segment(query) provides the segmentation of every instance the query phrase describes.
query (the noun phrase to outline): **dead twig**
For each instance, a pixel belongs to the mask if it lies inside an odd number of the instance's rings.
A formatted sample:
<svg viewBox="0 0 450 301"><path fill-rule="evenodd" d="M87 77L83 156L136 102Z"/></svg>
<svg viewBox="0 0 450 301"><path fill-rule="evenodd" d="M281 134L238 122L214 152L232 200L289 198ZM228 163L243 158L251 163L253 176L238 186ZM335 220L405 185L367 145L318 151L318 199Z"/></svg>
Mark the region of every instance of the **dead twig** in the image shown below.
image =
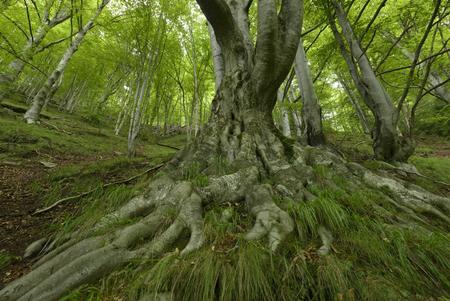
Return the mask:
<svg viewBox="0 0 450 301"><path fill-rule="evenodd" d="M156 145L169 148L176 150L180 150L181 149L173 146L172 146L160 143L156 143Z"/></svg>
<svg viewBox="0 0 450 301"><path fill-rule="evenodd" d="M92 193L100 188L106 188L110 186L131 182L133 180L143 175L148 173L159 169L165 165L165 163L161 163L136 175L124 180L115 181L110 183L107 183L101 186L102 187L97 187L85 192L81 193L77 195L66 197L57 201L51 205L47 207L40 209L36 210L32 215L35 215L43 213L48 211L54 208L64 202L71 200L77 199L83 197Z"/></svg>
<svg viewBox="0 0 450 301"><path fill-rule="evenodd" d="M41 120L40 122L44 125L52 128L60 132L62 132L69 135L70 135L74 134L63 129L59 128L55 125L45 122Z"/></svg>

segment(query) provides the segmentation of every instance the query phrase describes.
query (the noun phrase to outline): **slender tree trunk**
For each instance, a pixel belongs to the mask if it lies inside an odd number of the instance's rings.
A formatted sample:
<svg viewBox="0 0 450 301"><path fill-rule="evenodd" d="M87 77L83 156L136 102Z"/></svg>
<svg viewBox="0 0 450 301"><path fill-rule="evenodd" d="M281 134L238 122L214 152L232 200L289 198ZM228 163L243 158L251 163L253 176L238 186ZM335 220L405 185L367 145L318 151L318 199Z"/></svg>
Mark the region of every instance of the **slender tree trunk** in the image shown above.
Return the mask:
<svg viewBox="0 0 450 301"><path fill-rule="evenodd" d="M55 70L54 70L40 90L34 98L31 106L25 114L24 119L29 123L35 123L38 121L40 113L46 100L52 88L62 75L70 60L79 47L88 31L93 27L95 21L102 11L104 7L108 4L110 0L103 0L93 17L92 17L76 36L69 47L64 54Z"/></svg>
<svg viewBox="0 0 450 301"><path fill-rule="evenodd" d="M299 44L296 56L294 66L299 85L303 103L302 114L302 118L304 122L305 132L308 145L319 145L325 143L325 139L322 128L322 122L321 109L315 91L311 74L303 44L303 40L301 38Z"/></svg>
<svg viewBox="0 0 450 301"><path fill-rule="evenodd" d="M367 117L359 103L359 102L356 96L352 90L344 80L341 76L338 75L338 79L341 84L343 87L348 97L349 102L350 102L355 110L356 113L359 120L364 133L369 135L371 132L369 123L367 119Z"/></svg>
<svg viewBox="0 0 450 301"><path fill-rule="evenodd" d="M200 105L199 86L198 72L197 59L197 51L194 37L192 29L192 24L189 24L189 34L191 43L192 51L192 60L193 70L194 86L194 90L193 101L191 111L191 131L193 127L193 137L197 137L199 131L200 125L200 109L201 103Z"/></svg>
<svg viewBox="0 0 450 301"><path fill-rule="evenodd" d="M304 135L302 129L303 124L302 121L301 117L296 109L292 109L294 110L291 110L292 116L292 118L294 122L296 135L297 139L301 141L301 142L305 142L304 139ZM291 89L290 88L288 96L291 103L294 103L295 98L294 91Z"/></svg>
<svg viewBox="0 0 450 301"><path fill-rule="evenodd" d="M277 93L277 97L279 105L280 105L281 117L281 126L282 132L285 137L290 137L291 135L290 123L289 118L289 111L286 107L285 102L283 99L283 90L280 88Z"/></svg>
<svg viewBox="0 0 450 301"><path fill-rule="evenodd" d="M0 101L5 98L12 84L16 82L24 68L27 62L31 61L36 52L37 48L42 42L52 28L62 23L70 17L70 13L61 10L61 4L63 0L59 0L57 4L57 9L53 18L48 18L54 2L54 0L47 3L43 13L41 22L35 34L31 37L28 40L16 59L15 59L9 64L4 73L0 74Z"/></svg>
<svg viewBox="0 0 450 301"><path fill-rule="evenodd" d="M123 104L121 110L118 115L114 130L115 135L118 136L129 113L129 107L130 107L129 103L131 98L130 97L130 91L127 91L125 95L125 99L123 102Z"/></svg>
<svg viewBox="0 0 450 301"><path fill-rule="evenodd" d="M362 50L358 40L354 34L346 14L341 5L338 1L332 0L339 24L342 29L342 33L350 49L350 53L346 48L345 43L334 22L331 12L327 10L330 21L331 28L357 88L366 104L372 112L375 118L375 127L372 134L375 157L380 160L391 161L406 161L414 151L414 147L412 142L409 138L403 137L399 134L397 126L397 111L390 97L377 78L371 66L366 53Z"/></svg>
<svg viewBox="0 0 450 301"><path fill-rule="evenodd" d="M129 131L128 136L128 156L131 157L135 156L136 152L135 147L137 137L139 133L141 122L141 113L146 90L147 88L149 77L149 73L147 72L142 75L143 79L138 77L136 88L136 93L134 99L133 107L131 115Z"/></svg>

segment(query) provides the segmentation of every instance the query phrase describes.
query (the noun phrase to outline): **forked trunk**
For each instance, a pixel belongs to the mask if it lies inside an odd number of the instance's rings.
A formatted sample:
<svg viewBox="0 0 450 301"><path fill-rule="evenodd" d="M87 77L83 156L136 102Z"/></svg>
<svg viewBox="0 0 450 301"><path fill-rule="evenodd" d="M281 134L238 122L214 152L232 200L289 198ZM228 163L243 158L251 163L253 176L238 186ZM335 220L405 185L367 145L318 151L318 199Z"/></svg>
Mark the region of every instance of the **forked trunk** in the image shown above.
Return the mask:
<svg viewBox="0 0 450 301"><path fill-rule="evenodd" d="M336 0L332 0L333 4L339 24L342 29L343 38L337 28L333 17L329 11L328 12L331 28L340 48L342 54L346 62L353 80L364 101L374 115L375 125L372 135L373 139L373 146L375 157L380 160L389 161L399 161L403 162L408 160L414 150L414 146L410 137L404 137L399 133L397 125L398 121L398 116L397 111L389 95L377 78L372 68L369 60L366 54L362 49L358 40L355 35L345 12L341 4ZM350 47L348 51L346 44Z"/></svg>
<svg viewBox="0 0 450 301"><path fill-rule="evenodd" d="M331 180L314 172L330 166L339 178L348 177L355 187L364 183L390 188L401 206L410 211L421 210L439 217L449 223L450 219L444 213L450 212L447 199L407 188L400 182L378 176L357 164L349 164L324 148L304 147L281 135L274 125L272 117L277 91L292 65L300 36L299 2L295 0L284 0L278 17L276 1L258 1L258 39L255 54L248 52L244 36L227 3L222 0L197 0L214 29L225 58L224 77L213 101L210 119L199 135L185 150L180 152L151 180L144 194L135 197L115 211L106 215L90 229L89 233L65 235L45 249L31 272L0 290L0 300L19 300L48 301L59 300L65 293L87 283L92 282L131 262L137 263L163 259L163 255L183 256L209 244L204 250L214 250L214 235L205 235L204 217L209 210L227 210L231 204L241 207L244 212L235 213L239 218L250 215L253 219L253 226L236 227L238 234L245 231L244 240L264 239L270 249L269 257L290 253L300 259L296 252L273 253L288 234L294 231L294 220L287 212L304 201L315 200L310 185L314 179ZM230 287L222 276L208 273L211 282L198 284L206 287L211 294L195 294L205 300L257 300L245 290L242 294L248 298L223 295L224 290ZM183 295L175 284L153 287L148 286L138 291L140 300L156 300L162 295L174 300L193 299ZM316 231L323 244L317 251L317 255L325 255L330 251L334 236L321 224ZM240 264L227 263L226 269L242 269ZM41 251L31 245L26 254ZM198 174L188 173L194 165ZM210 224L209 231L214 232L216 224ZM239 241L235 248L240 248L246 241ZM252 291L260 289L251 282ZM262 292L260 300L270 297ZM182 247L182 252L168 252ZM224 251L213 256L227 256ZM190 255L194 259L204 252ZM190 260L194 271L196 262ZM151 273L148 277L160 277ZM304 216L316 217L310 213Z"/></svg>

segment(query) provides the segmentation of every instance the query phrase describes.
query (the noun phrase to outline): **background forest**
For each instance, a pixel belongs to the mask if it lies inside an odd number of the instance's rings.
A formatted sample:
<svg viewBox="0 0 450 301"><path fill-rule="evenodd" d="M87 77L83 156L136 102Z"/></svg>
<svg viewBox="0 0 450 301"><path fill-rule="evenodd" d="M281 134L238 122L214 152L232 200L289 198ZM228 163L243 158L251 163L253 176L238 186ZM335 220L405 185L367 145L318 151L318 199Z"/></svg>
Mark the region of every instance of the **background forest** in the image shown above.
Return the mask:
<svg viewBox="0 0 450 301"><path fill-rule="evenodd" d="M306 191L300 194L305 203L284 205L285 193L276 189L272 202L294 217L293 234L280 233L281 255L277 257L268 232L269 246L245 242L239 235L261 216L251 211L247 214L238 201L204 205L204 234L209 244L181 259L178 251L189 247L195 231L175 244L175 250L138 263L136 258L93 281L69 280L47 296L38 284L35 294L9 295L8 284L49 260L46 256L77 237L81 242L110 214L146 191L153 176L187 152L195 153L189 164L173 165L178 177L202 192L215 182L215 176L233 174L238 169L229 155L197 159L197 147L208 134L223 88L231 82L227 62L230 58L217 31L217 23L207 21L201 0L0 0L0 300L397 300L448 300L450 296L450 245L448 236L450 179L450 0L304 0L300 44L277 92L272 117L287 157L294 155L296 142L306 148L305 164L312 167L312 179L305 180ZM278 9L290 1L225 1L232 7L247 3L248 47L258 49L258 36L263 27L261 2L273 2ZM313 149L328 149L345 160L362 166L375 176L369 179L363 171L364 186L352 179L360 170L347 177L338 160ZM128 216L110 227L115 230L138 221L136 216ZM255 150L263 168L270 169L264 154ZM280 58L264 74L275 73L283 62ZM261 181L278 188L272 174ZM316 165L315 155L333 163ZM212 175L202 162L214 162ZM165 212L164 225L176 214ZM286 172L285 183L298 178Z"/></svg>
<svg viewBox="0 0 450 301"><path fill-rule="evenodd" d="M214 94L214 75L207 23L196 4L191 1L112 1L99 16L53 87L44 105L68 112L78 112L90 121L114 126L116 133L127 133L131 123L166 133L174 129L184 128L191 137L208 118L210 110L210 102ZM379 79L394 100L400 99L406 86L410 85L402 113L401 128L415 122L415 129L426 133L449 136L449 54L448 49L449 34L448 3L443 1L439 14L423 45L412 78L408 76L415 53L434 8L434 1L354 1L348 4L349 19ZM20 63L21 69L14 81L15 88L23 94L15 100L27 99L27 104L36 95L58 63L76 34L89 20L95 12L98 1L73 1L3 1L1 17L1 74L10 74L12 62ZM374 121L355 88L344 60L328 23L326 14L319 2L307 1L302 36L317 96L322 110L323 122L327 132L368 132ZM292 112L300 112L302 104L297 82L290 80L288 93L284 93L274 113L276 122L282 127L282 116L288 119L295 136L295 124ZM65 14L66 19L50 28L42 18L61 18ZM422 86L425 76L428 80Z"/></svg>

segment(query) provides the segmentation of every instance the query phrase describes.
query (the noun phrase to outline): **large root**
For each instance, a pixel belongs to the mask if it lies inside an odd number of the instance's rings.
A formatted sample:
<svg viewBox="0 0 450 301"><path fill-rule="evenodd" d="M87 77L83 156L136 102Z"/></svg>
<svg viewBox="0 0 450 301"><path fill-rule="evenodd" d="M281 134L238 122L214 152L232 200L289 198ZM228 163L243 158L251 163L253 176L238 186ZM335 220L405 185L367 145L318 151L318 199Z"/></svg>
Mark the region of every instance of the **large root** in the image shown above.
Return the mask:
<svg viewBox="0 0 450 301"><path fill-rule="evenodd" d="M53 243L42 240L30 247L30 254L43 247L46 254L36 263L33 271L10 284L0 292L0 300L56 300L69 291L85 283L94 281L136 259L157 257L185 241L185 234L189 232L189 238L182 248L181 256L193 252L207 243L204 232L203 215L205 208L226 203L240 203L254 219L254 224L244 236L246 240L265 239L273 252L294 228L295 221L284 209L284 204L276 203L275 199L293 203L314 201L315 197L308 189L314 179L314 167L323 166L331 168L340 176L349 178L355 185L389 189L392 195L390 199L400 207L418 213L427 212L449 222L450 204L449 199L431 194L418 187L408 185L400 180L376 174L357 164L348 164L339 156L325 149L305 147L291 141L282 141L272 130L262 130L252 136L243 131L238 123L223 128L222 132L207 141L201 141L180 155L150 183L147 192L134 198L117 210L105 216L95 225L90 233L76 233L60 238ZM193 162L202 162L200 172L208 175L208 183L202 187L196 187L191 179L183 179L182 169ZM332 230L319 225L318 233L323 244L317 252L321 255L327 255L331 250L333 239ZM224 158L230 163L229 170L223 174L218 173L213 161L219 157ZM124 220L134 220L130 225L118 227Z"/></svg>

